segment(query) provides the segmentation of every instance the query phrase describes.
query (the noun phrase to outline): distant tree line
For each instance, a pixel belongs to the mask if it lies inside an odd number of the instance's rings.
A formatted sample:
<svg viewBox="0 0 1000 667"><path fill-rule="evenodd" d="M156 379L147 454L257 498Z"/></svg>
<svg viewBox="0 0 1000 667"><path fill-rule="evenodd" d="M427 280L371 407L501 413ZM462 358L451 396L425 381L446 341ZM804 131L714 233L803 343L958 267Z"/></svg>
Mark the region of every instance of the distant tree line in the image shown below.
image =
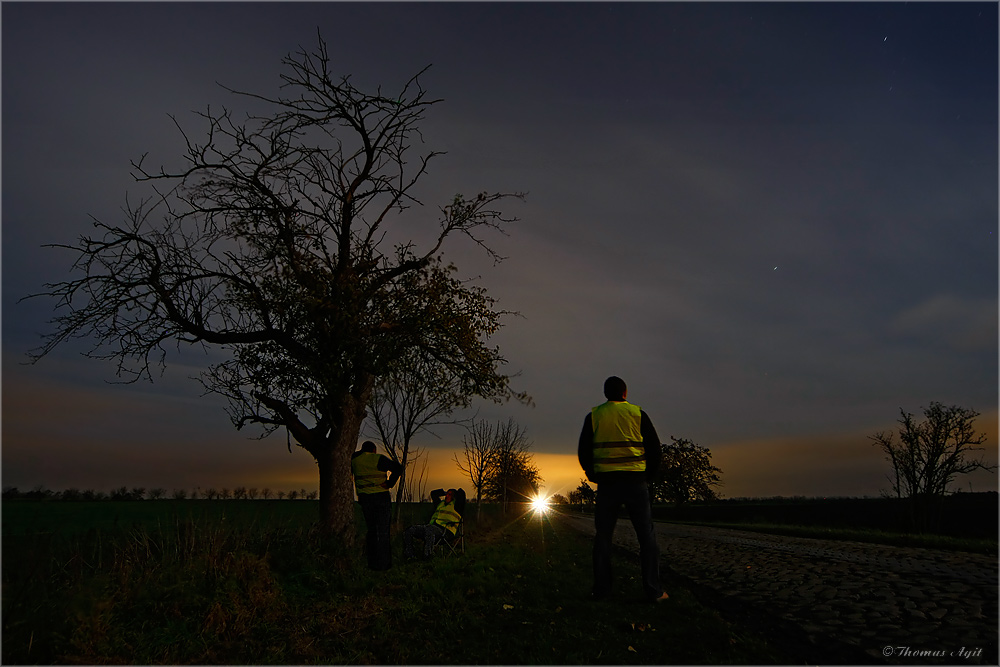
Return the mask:
<svg viewBox="0 0 1000 667"><path fill-rule="evenodd" d="M189 492L185 489L175 489L170 492L163 488L128 487L122 486L107 492L90 489L83 490L71 488L60 491L54 491L39 485L28 491L23 491L16 487L3 487L2 499L80 501L126 501L171 499L176 500L198 499L215 500L253 500L260 499L317 500L318 491L297 490L285 491L274 491L270 488L242 487L218 489L211 487L205 489L197 488Z"/></svg>

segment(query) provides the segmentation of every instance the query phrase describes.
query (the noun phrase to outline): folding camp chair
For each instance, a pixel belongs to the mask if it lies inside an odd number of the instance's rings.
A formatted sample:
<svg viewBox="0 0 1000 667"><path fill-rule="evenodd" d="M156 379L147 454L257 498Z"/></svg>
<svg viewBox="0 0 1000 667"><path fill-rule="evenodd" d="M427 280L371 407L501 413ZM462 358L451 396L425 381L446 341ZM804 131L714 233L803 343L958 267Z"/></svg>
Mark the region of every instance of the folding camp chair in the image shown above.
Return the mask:
<svg viewBox="0 0 1000 667"><path fill-rule="evenodd" d="M435 543L434 550L440 550L443 555L460 554L465 554L464 535L464 517L459 523L455 534L451 535L449 531Z"/></svg>

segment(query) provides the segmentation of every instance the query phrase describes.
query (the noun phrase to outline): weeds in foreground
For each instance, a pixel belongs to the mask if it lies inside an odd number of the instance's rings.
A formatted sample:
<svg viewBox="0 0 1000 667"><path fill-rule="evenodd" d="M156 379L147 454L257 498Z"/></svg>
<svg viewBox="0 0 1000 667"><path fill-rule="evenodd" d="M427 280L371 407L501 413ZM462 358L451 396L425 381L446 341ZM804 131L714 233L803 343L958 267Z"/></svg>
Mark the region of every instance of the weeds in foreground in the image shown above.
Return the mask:
<svg viewBox="0 0 1000 667"><path fill-rule="evenodd" d="M671 603L657 607L639 602L634 562L619 563L621 597L604 604L589 601L590 539L545 518L530 514L505 518L485 512L483 523L469 522L466 555L402 564L400 536L395 535L395 568L383 574L366 570L361 548L349 551L315 533L302 520L267 523L224 521L218 518L178 519L110 533L93 530L68 538L51 535L4 541L3 663L169 664L632 664L781 663L788 659L757 636L732 626L686 591L672 591Z"/></svg>

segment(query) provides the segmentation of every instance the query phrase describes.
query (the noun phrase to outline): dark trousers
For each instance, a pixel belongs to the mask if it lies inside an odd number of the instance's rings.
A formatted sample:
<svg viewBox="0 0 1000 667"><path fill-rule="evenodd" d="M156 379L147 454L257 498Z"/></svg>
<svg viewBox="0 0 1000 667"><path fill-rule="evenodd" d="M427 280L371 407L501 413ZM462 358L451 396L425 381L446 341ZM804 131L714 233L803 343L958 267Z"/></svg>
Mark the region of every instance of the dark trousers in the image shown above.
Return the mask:
<svg viewBox="0 0 1000 667"><path fill-rule="evenodd" d="M639 542L642 589L643 595L650 599L658 598L662 593L659 575L659 553L651 513L651 504L648 487L646 482L598 483L595 516L596 531L593 549L594 597L606 597L611 591L613 578L611 560L613 535L617 521L619 508L625 506Z"/></svg>
<svg viewBox="0 0 1000 667"><path fill-rule="evenodd" d="M375 570L388 570L391 566L390 525L391 521L391 504L390 495L388 491L371 494L359 494L358 498L365 521L367 530L366 539L366 551L369 568Z"/></svg>
<svg viewBox="0 0 1000 667"><path fill-rule="evenodd" d="M435 524L426 524L422 525L414 525L409 527L404 531L403 540L403 545L404 558L410 558L414 556L413 539L419 539L423 541L423 553L425 558L429 558L432 554L434 545L441 539L445 537L446 529L439 525Z"/></svg>

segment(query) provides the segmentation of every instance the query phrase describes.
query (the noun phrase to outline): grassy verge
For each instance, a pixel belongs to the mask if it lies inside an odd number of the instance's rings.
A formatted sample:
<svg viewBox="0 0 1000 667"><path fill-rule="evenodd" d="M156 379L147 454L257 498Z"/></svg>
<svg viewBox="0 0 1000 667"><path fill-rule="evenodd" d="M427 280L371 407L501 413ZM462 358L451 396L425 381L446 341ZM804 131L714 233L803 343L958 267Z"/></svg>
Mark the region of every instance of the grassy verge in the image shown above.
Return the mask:
<svg viewBox="0 0 1000 667"><path fill-rule="evenodd" d="M756 633L730 624L686 589L671 589L671 601L655 606L639 602L635 558L621 553L616 566L620 594L605 603L590 602L590 538L537 515L504 516L487 511L482 522L469 518L466 554L402 564L400 534L394 537L395 568L383 574L367 571L361 549L345 550L296 519L269 524L224 521L208 518L178 520L167 527L137 526L109 534L93 531L65 540L39 536L34 557L18 554L23 545L4 543L3 663L262 664L781 664L795 661Z"/></svg>
<svg viewBox="0 0 1000 667"><path fill-rule="evenodd" d="M807 538L864 542L896 546L967 552L996 556L998 552L998 540L963 538L929 534L896 533L876 530L766 523L681 522L677 521L673 523L697 525Z"/></svg>

